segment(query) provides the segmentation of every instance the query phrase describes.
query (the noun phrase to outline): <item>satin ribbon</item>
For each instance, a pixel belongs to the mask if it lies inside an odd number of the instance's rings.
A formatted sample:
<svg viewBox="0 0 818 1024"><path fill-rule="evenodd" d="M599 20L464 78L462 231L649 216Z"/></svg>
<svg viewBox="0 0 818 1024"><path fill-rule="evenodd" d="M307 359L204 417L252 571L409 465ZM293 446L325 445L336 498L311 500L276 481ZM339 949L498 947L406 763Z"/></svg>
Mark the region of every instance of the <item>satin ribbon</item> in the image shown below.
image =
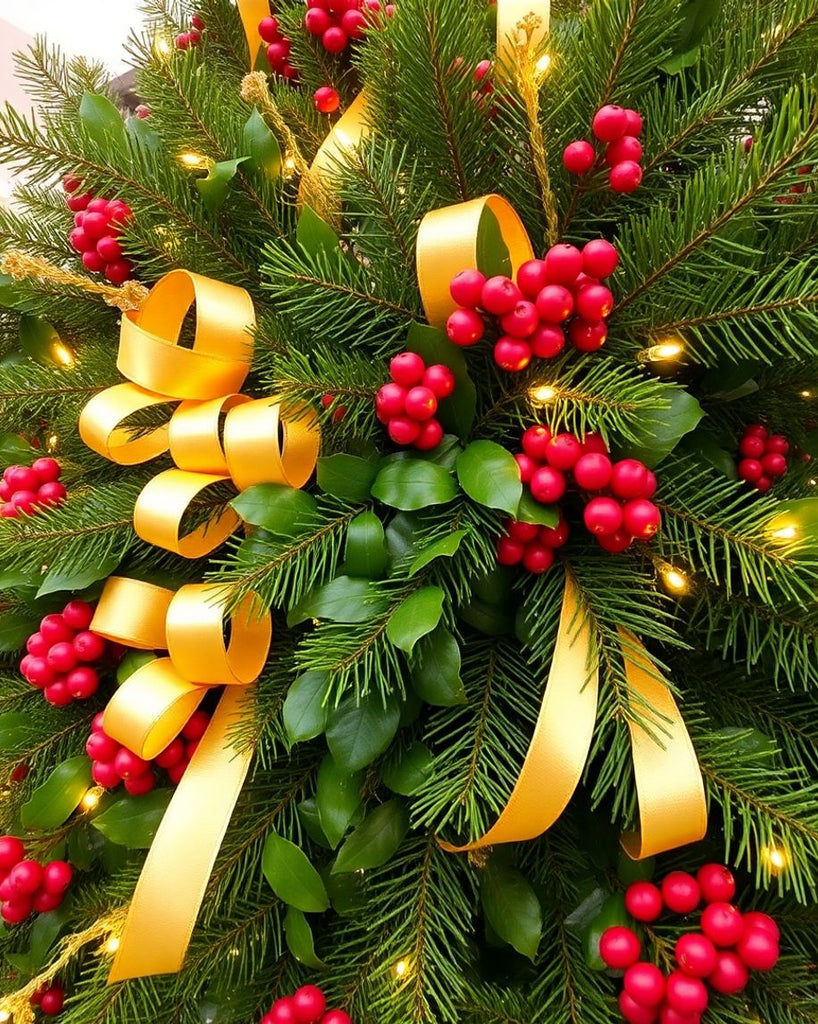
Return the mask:
<svg viewBox="0 0 818 1024"><path fill-rule="evenodd" d="M242 22L247 42L249 54L249 67L254 68L262 42L258 30L258 26L262 19L270 16L270 5L269 0L237 0L237 5Z"/></svg>
<svg viewBox="0 0 818 1024"><path fill-rule="evenodd" d="M271 616L250 596L229 616L230 640L225 647L225 589L215 585L186 585L175 593L156 585L114 576L106 582L90 628L107 639L141 649L168 649L168 656L148 663L128 677L110 700L103 717L105 732L146 760L158 755L178 734L211 686L226 685L217 709L165 813L140 875L108 981L180 971L212 869L250 763L252 750L237 751L229 742L229 731L247 715L243 691L255 681L267 660L272 634Z"/></svg>
<svg viewBox="0 0 818 1024"><path fill-rule="evenodd" d="M308 480L316 464L319 446L317 417L309 407L294 405L285 412L274 397L255 400L235 392L242 386L250 367L255 316L251 296L243 289L178 269L168 274L155 284L139 311L123 315L117 366L130 381L108 389L90 400L80 415L79 430L84 442L101 456L125 466L144 462L169 450L176 467L159 473L144 486L134 508L134 531L146 542L189 558L200 558L217 548L238 526L241 518L227 507L191 531L184 533L184 516L210 487L227 482L242 490L257 483L272 482L300 488ZM137 437L123 425L129 416L146 408L169 404L177 407L167 422ZM192 349L178 344L186 317L195 303L195 334Z"/></svg>
<svg viewBox="0 0 818 1024"><path fill-rule="evenodd" d="M596 716L598 695L598 663L592 653L590 624L582 609L576 584L567 575L554 655L534 732L521 770L509 800L492 827L478 839L460 846L438 841L443 850L454 853L468 852L495 844L534 839L553 825L564 811L580 780L589 754ZM632 719L629 724L640 815L640 831L622 836L622 846L633 859L640 859L702 839L706 831L707 817L703 783L693 747L679 711L665 682L661 680L643 645L630 633L620 631L631 708L642 718L649 718L656 738Z"/></svg>

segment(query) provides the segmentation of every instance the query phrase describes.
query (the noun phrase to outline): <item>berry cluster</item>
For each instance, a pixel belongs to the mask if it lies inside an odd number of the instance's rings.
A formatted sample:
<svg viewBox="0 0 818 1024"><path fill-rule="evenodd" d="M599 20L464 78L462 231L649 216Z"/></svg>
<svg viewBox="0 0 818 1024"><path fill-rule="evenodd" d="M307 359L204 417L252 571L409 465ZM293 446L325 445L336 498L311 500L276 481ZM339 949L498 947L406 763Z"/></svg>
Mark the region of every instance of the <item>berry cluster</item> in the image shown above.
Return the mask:
<svg viewBox="0 0 818 1024"><path fill-rule="evenodd" d="M451 395L455 386L455 378L450 368L439 363L427 367L421 355L407 351L397 355L390 362L391 383L383 385L376 394L375 405L377 418L386 425L391 439L398 445L411 445L420 450L431 450L439 444L443 435L443 428L435 416L439 400Z"/></svg>
<svg viewBox="0 0 818 1024"><path fill-rule="evenodd" d="M572 474L575 485L586 496L594 492L605 492L586 501L583 513L584 523L603 549L612 553L619 553L627 549L633 540L648 541L657 533L661 523L661 513L651 499L657 485L655 474L639 461L627 458L613 463L602 437L593 433L581 440L569 432L553 435L545 425L528 427L522 436L523 451L515 456L523 483L527 484L534 499L544 505L560 501L568 486L567 474Z"/></svg>
<svg viewBox="0 0 818 1024"><path fill-rule="evenodd" d="M199 13L195 13L191 18L190 28L187 32L181 33L175 36L174 42L177 49L186 50L199 44L201 40L201 35L205 27L204 21L202 17Z"/></svg>
<svg viewBox="0 0 818 1024"><path fill-rule="evenodd" d="M483 313L499 318L499 336L494 343L494 361L505 371L519 372L526 368L534 357L549 359L557 356L565 346L565 323L569 341L580 352L592 352L601 348L607 337L606 319L614 307L613 293L601 281L616 270L618 255L613 245L601 238L589 242L580 250L569 244L558 244L550 248L544 258L527 261L518 270L516 283L504 275L487 279L476 269L463 270L452 279L449 293L459 307L447 318L446 329L449 340L460 346L471 346L484 337L486 326Z"/></svg>
<svg viewBox="0 0 818 1024"><path fill-rule="evenodd" d="M381 9L380 0L307 0L307 9L304 20L304 25L310 34L320 39L324 49L331 53L339 53L346 49L352 40L357 40L363 37L368 27L376 23ZM384 9L388 18L395 14L395 6L389 2Z"/></svg>
<svg viewBox="0 0 818 1024"><path fill-rule="evenodd" d="M128 793L135 796L147 794L154 789L157 781L154 768L163 768L172 784L177 786L210 722L210 716L202 710L196 710L175 739L151 761L143 759L104 732L102 713L95 716L92 723L92 730L84 748L92 762L92 777L96 783L106 789L114 788L123 782Z"/></svg>
<svg viewBox="0 0 818 1024"><path fill-rule="evenodd" d="M32 1006L39 1007L43 1014L47 1016L57 1016L62 1010L64 1005L65 995L65 991L59 983L55 982L50 985L43 985L31 996L30 1003Z"/></svg>
<svg viewBox="0 0 818 1024"><path fill-rule="evenodd" d="M740 478L751 484L764 494L772 487L775 480L785 475L788 467L786 457L789 450L788 438L780 434L770 434L766 427L760 424L751 424L746 427L739 445L737 470Z"/></svg>
<svg viewBox="0 0 818 1024"><path fill-rule="evenodd" d="M67 862L60 860L53 860L43 865L35 860L25 858L24 843L17 837L7 835L0 838L0 915L6 924L18 924L25 920L33 913L44 913L54 910L62 904L65 892L73 879L73 870Z"/></svg>
<svg viewBox="0 0 818 1024"><path fill-rule="evenodd" d="M62 470L57 460L49 457L36 459L30 467L15 465L7 467L0 482L0 517L9 518L18 518L21 512L29 515L34 514L39 506L57 506L66 498L66 489L59 481Z"/></svg>
<svg viewBox="0 0 818 1024"><path fill-rule="evenodd" d="M706 905L700 917L701 931L684 933L675 944L675 957L678 967L665 977L656 965L640 960L641 944L637 934L627 926L617 926L607 929L600 938L599 954L608 967L625 971L619 1004L623 1017L632 1024L698 1024L710 1003L705 980L715 992L734 994L744 990L751 970L767 971L774 967L779 957L779 928L771 917L760 912L741 913L730 901L735 894L735 879L724 865L706 864L693 876L685 872L675 871L666 876L659 887L647 881L634 882L625 893L626 910L639 922L654 922L665 908L675 913L690 914L704 901Z"/></svg>
<svg viewBox="0 0 818 1024"><path fill-rule="evenodd" d="M505 524L506 535L500 538L497 548L497 564L509 566L521 563L531 573L542 574L550 568L554 561L554 550L562 546L567 542L570 530L566 521L562 516L556 526L550 527L508 519Z"/></svg>
<svg viewBox="0 0 818 1024"><path fill-rule="evenodd" d="M335 424L339 423L346 417L347 409L344 405L339 405L332 410L332 422ZM336 396L331 393L322 394L320 401L321 407L325 410L330 409L336 401Z"/></svg>
<svg viewBox="0 0 818 1024"><path fill-rule="evenodd" d="M326 999L322 990L315 985L304 985L295 991L293 995L277 999L269 1010L262 1018L260 1024L352 1024L352 1019L346 1012L340 1009L326 1010Z"/></svg>
<svg viewBox="0 0 818 1024"><path fill-rule="evenodd" d="M261 20L258 27L259 34L264 42L268 44L266 52L267 59L273 71L290 82L298 79L298 70L288 62L292 43L284 36L280 29L278 20L272 15Z"/></svg>
<svg viewBox="0 0 818 1024"><path fill-rule="evenodd" d="M474 70L473 75L477 88L472 97L479 107L485 107L494 91L492 75L493 69L493 61L485 59L478 63ZM496 106L490 105L487 111L489 118L493 117L496 112Z"/></svg>
<svg viewBox="0 0 818 1024"><path fill-rule="evenodd" d="M329 86L322 86L317 89L313 95L313 104L316 110L322 113L332 113L338 110L340 105L340 97L337 90Z"/></svg>
<svg viewBox="0 0 818 1024"><path fill-rule="evenodd" d="M20 662L20 671L29 683L42 690L45 698L50 704L59 707L66 706L74 700L87 699L97 691L100 679L98 669L91 666L99 662L109 651L110 645L99 635L88 630L94 613L92 606L81 600L69 601L60 614L48 614L41 620L39 631L29 637L26 644L27 653Z"/></svg>
<svg viewBox="0 0 818 1024"><path fill-rule="evenodd" d="M641 116L634 110L613 105L605 105L597 111L592 122L592 131L597 140L605 144L604 161L610 168L609 185L615 192L628 193L635 191L641 182L642 172L640 164L643 148L637 137L641 134L643 124ZM563 164L569 172L580 175L588 173L597 163L597 156L593 144L586 140L576 140L567 145L563 153Z"/></svg>
<svg viewBox="0 0 818 1024"><path fill-rule="evenodd" d="M133 216L129 205L121 200L95 197L89 192L76 194L82 183L76 174L66 174L62 182L64 190L68 195L66 202L68 207L74 214L74 228L68 238L73 249L80 254L85 268L92 273L104 272L107 279L117 286L131 278L133 266L124 256L118 238L124 225Z"/></svg>

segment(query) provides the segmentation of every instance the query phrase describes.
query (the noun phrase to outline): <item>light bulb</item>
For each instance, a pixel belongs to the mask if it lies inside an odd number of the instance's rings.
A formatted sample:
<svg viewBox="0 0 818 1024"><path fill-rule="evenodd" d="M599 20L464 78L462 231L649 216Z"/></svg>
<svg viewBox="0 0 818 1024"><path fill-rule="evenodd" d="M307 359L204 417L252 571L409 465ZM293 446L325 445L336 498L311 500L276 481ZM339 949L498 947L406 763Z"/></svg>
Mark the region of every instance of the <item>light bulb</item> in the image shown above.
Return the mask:
<svg viewBox="0 0 818 1024"><path fill-rule="evenodd" d="M761 853L762 858L769 870L771 874L776 875L780 874L788 868L790 859L787 850L783 847L773 843L766 847L762 848Z"/></svg>
<svg viewBox="0 0 818 1024"><path fill-rule="evenodd" d="M552 63L552 59L551 55L546 53L541 56L537 61L535 65L535 71L540 75L544 75L549 69Z"/></svg>
<svg viewBox="0 0 818 1024"><path fill-rule="evenodd" d="M62 367L69 367L73 366L75 361L74 354L70 348L60 341L56 341L51 347L51 354L55 362L59 363Z"/></svg>
<svg viewBox="0 0 818 1024"><path fill-rule="evenodd" d="M120 939L116 936L111 936L104 945L104 952L112 955L116 953L120 946Z"/></svg>
<svg viewBox="0 0 818 1024"><path fill-rule="evenodd" d="M81 809L88 811L95 809L98 805L103 792L102 787L96 786L86 791L80 802Z"/></svg>
<svg viewBox="0 0 818 1024"><path fill-rule="evenodd" d="M545 404L555 399L558 395L557 389L550 385L543 384L541 385L534 385L528 389L527 395L530 401L534 404Z"/></svg>
<svg viewBox="0 0 818 1024"><path fill-rule="evenodd" d="M800 392L800 397L805 398L803 399L808 399L812 397L812 391L805 389Z"/></svg>
<svg viewBox="0 0 818 1024"><path fill-rule="evenodd" d="M201 154L191 151L184 151L178 154L177 159L184 167L191 169L204 169L209 167L210 162L208 158Z"/></svg>
<svg viewBox="0 0 818 1024"><path fill-rule="evenodd" d="M402 958L396 962L393 968L393 973L398 980L402 979L409 973L410 965L408 959Z"/></svg>
<svg viewBox="0 0 818 1024"><path fill-rule="evenodd" d="M771 536L776 539L783 540L791 540L796 538L797 534L797 528L791 524L776 529L771 532Z"/></svg>
<svg viewBox="0 0 818 1024"><path fill-rule="evenodd" d="M677 594L683 594L687 592L689 588L689 581L687 576L683 573L671 566L667 566L662 571L662 579L665 586L670 592Z"/></svg>
<svg viewBox="0 0 818 1024"><path fill-rule="evenodd" d="M0 1024L4 1024L11 1020L11 1014L8 1010L4 1009L0 1009Z"/></svg>
<svg viewBox="0 0 818 1024"><path fill-rule="evenodd" d="M678 340L668 340L651 346L640 351L637 356L638 361L643 362L661 362L676 358L684 352L684 345Z"/></svg>
<svg viewBox="0 0 818 1024"><path fill-rule="evenodd" d="M153 42L153 49L154 53L157 57L165 59L171 55L174 50L169 38L165 35L157 32L154 37Z"/></svg>

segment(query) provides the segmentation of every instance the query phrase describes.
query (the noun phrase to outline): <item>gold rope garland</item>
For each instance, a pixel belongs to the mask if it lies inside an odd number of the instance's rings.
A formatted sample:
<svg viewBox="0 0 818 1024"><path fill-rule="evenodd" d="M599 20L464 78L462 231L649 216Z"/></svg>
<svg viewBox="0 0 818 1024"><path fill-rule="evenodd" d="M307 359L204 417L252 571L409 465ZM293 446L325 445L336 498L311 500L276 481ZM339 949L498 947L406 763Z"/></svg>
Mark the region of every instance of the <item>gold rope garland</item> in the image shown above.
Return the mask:
<svg viewBox="0 0 818 1024"><path fill-rule="evenodd" d="M17 280L34 279L44 283L62 287L68 286L78 288L88 293L101 296L108 305L118 308L124 312L138 310L148 294L148 289L138 281L132 280L120 286L102 284L57 266L40 257L32 256L21 251L12 249L5 252L0 259L0 272L8 275Z"/></svg>

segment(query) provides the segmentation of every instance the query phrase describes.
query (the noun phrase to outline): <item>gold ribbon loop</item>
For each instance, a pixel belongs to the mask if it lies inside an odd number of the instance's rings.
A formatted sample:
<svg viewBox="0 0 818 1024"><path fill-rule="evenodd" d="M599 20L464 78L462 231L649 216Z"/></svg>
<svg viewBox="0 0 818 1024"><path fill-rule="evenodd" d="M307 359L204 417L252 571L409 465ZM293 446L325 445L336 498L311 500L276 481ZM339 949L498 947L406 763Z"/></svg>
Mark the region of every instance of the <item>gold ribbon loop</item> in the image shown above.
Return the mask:
<svg viewBox="0 0 818 1024"><path fill-rule="evenodd" d="M194 473L177 469L169 469L153 477L138 495L133 514L134 528L138 536L146 542L189 558L204 557L225 541L241 522L240 517L229 507L185 535L181 534L183 517L197 497L208 487L220 483L229 482L230 478L214 474Z"/></svg>
<svg viewBox="0 0 818 1024"><path fill-rule="evenodd" d="M174 401L166 396L153 393L131 383L123 383L109 388L93 397L84 407L79 417L79 433L84 443L101 456L121 465L133 465L155 458L168 449L168 424L164 424L148 433L136 437L128 428L121 426L123 420L137 411Z"/></svg>
<svg viewBox="0 0 818 1024"><path fill-rule="evenodd" d="M368 97L365 88L355 98L340 118L329 131L317 152L310 167L300 183L297 200L299 207L305 204L313 205L320 215L332 220L337 213L331 182L338 170L338 164L343 160L344 152L359 144L365 133L368 108Z"/></svg>
<svg viewBox="0 0 818 1024"><path fill-rule="evenodd" d="M107 579L96 607L90 629L109 640L142 650L166 650L166 614L175 593L171 590L146 582L123 577L112 576Z"/></svg>
<svg viewBox="0 0 818 1024"><path fill-rule="evenodd" d="M247 41L249 54L249 64L251 68L255 65L256 60L262 41L259 35L258 28L260 22L271 14L269 0L238 0L237 4Z"/></svg>
<svg viewBox="0 0 818 1024"><path fill-rule="evenodd" d="M169 424L169 444L171 456L179 469L188 471L228 476L229 472L221 438L222 418L235 406L253 401L248 395L233 394L203 402L184 401L176 411Z"/></svg>
<svg viewBox="0 0 818 1024"><path fill-rule="evenodd" d="M231 409L227 416L224 429L224 448L230 475L240 491L257 483L277 483L299 488L308 481L316 465L320 446L320 434L317 428L317 416L310 407L302 405L288 407L286 417L278 400L273 397L250 402Z"/></svg>

